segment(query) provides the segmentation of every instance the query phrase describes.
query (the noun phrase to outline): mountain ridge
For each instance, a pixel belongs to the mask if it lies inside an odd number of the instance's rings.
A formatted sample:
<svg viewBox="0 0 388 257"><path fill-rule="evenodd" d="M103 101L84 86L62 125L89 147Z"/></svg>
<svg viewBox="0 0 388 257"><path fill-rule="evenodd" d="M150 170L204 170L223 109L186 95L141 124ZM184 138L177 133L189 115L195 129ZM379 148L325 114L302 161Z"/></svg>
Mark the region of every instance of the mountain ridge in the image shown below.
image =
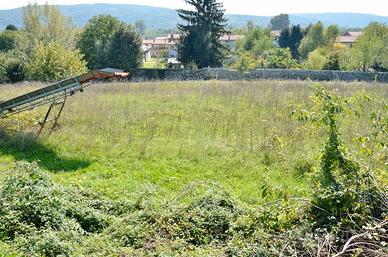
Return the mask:
<svg viewBox="0 0 388 257"><path fill-rule="evenodd" d="M92 16L100 14L110 14L127 23L133 23L138 20L144 20L147 27L151 29L174 29L179 20L176 10L168 8L129 4L116 4L100 3L98 4L57 5L64 15L71 17L77 27L82 27ZM382 23L388 23L388 17L370 14L356 13L299 13L295 14L290 14L291 23L295 24L299 24L303 26L320 21L327 25L330 24L336 24L344 28L359 28L367 26L370 22L374 21ZM263 16L232 14L225 14L229 21L228 24L232 27L241 27L245 25L248 20L253 20L258 26L267 26L272 16ZM13 24L18 27L22 27L22 8L14 8L16 9L0 10L0 29L4 29L6 25Z"/></svg>

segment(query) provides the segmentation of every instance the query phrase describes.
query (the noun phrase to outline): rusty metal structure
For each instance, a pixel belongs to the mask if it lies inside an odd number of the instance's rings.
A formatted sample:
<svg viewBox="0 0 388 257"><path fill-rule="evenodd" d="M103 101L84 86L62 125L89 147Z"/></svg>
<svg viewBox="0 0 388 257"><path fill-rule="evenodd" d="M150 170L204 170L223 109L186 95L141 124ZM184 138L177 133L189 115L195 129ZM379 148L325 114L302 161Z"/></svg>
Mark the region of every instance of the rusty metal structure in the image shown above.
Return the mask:
<svg viewBox="0 0 388 257"><path fill-rule="evenodd" d="M40 135L47 122L53 120L54 122L50 130L50 134L58 125L58 120L63 110L67 97L71 96L78 92L83 92L84 88L90 85L92 81L101 79L118 78L123 78L129 75L121 70L109 68L99 70L95 70L78 76L63 80L48 86L0 103L0 118L4 118L45 105L50 105L48 110L43 120L39 123L40 125L38 136ZM58 112L51 118L50 118L55 106L59 106Z"/></svg>

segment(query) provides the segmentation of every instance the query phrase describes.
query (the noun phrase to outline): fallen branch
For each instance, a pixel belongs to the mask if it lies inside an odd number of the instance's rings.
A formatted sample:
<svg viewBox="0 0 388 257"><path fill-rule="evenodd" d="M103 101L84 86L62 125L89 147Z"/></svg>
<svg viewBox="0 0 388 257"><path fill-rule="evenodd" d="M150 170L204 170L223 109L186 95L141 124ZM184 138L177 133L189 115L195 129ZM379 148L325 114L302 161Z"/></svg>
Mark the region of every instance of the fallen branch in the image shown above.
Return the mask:
<svg viewBox="0 0 388 257"><path fill-rule="evenodd" d="M366 232L352 236L345 244L342 250L343 251L341 251L333 256L334 257L338 257L347 252L354 244L352 244L352 242L360 238L367 236L369 233L369 231L366 231ZM384 221L371 229L371 230L375 230L376 229L381 228L388 224L388 220L386 220Z"/></svg>

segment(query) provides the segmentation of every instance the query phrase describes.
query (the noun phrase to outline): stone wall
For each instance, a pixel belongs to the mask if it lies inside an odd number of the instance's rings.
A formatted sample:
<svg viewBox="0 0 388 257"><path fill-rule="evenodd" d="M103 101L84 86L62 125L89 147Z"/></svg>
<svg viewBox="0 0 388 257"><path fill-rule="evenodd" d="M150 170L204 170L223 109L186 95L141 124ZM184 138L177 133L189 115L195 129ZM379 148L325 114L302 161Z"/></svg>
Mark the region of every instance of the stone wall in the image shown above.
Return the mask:
<svg viewBox="0 0 388 257"><path fill-rule="evenodd" d="M197 80L208 80L212 79L221 80L256 80L265 79L288 80L302 80L325 81L330 81L334 80L343 81L354 81L377 82L388 83L388 72L364 72L358 71L354 72L344 71L324 71L302 70L263 69L259 69L251 72L241 73L237 71L223 69L218 69L185 70L161 69L142 69L132 72L131 81L136 82L158 80L176 81Z"/></svg>

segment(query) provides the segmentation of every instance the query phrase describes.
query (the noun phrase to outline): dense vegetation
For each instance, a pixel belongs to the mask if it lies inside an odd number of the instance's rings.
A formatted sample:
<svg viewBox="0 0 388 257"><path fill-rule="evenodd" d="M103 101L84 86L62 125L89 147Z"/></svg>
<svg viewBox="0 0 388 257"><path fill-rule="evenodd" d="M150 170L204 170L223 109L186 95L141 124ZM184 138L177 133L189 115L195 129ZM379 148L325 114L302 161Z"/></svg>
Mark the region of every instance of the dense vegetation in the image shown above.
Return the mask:
<svg viewBox="0 0 388 257"><path fill-rule="evenodd" d="M388 26L384 24L372 23L363 30L363 34L359 37L352 47L348 47L342 44L337 43L336 40L340 33L339 28L335 25L331 25L325 28L321 21L304 29L297 25L293 25L282 30L278 39L275 44L275 39L270 30L257 27L247 30L247 36L238 43L237 48L228 62L229 67L242 71L253 70L259 68L270 68L328 70L337 70L388 71L388 66L386 62L388 58Z"/></svg>
<svg viewBox="0 0 388 257"><path fill-rule="evenodd" d="M308 82L205 82L95 85L83 94L70 99L62 121L63 128L44 141L36 140L27 134L2 131L0 137L0 200L0 250L5 254L25 254L29 256L55 256L59 255L84 256L150 255L191 256L275 256L279 255L324 256L341 252L375 256L387 254L385 229L387 216L386 151L387 92L384 85L344 84L327 84L327 91L319 87L311 88ZM22 128L34 122L40 111L35 111L1 123ZM9 86L1 89L9 97L31 89ZM358 235L344 248L345 243L354 235Z"/></svg>
<svg viewBox="0 0 388 257"><path fill-rule="evenodd" d="M310 82L263 81L251 82L211 82L194 82L132 84L122 83L108 84L98 83L84 94L70 98L59 129L50 137L44 133L38 139L33 132L45 110L33 110L0 120L0 256L319 256L388 256L386 229L388 225L387 144L388 105L386 85L336 82L311 87ZM231 53L220 42L220 37L228 32L222 4L215 0L187 0L195 9L177 11L184 22L178 26L182 33L182 40L178 47L179 58L187 68L227 66L243 71L261 68L386 71L388 67L388 28L386 24L371 23L353 47L349 48L335 43L340 30L336 25L326 27L320 22L305 28L290 23L288 14L272 17L271 28L259 28L251 20L242 31L247 34ZM133 27L110 15L93 16L81 31L54 6L33 4L23 8L24 26L19 29L11 24L0 35L0 79L15 82L26 80L54 81L106 66L128 70L137 69L142 63L141 36L146 34L145 22L137 21ZM37 83L21 86L17 84L0 86L2 101L43 86ZM282 29L276 44L271 29Z"/></svg>
<svg viewBox="0 0 388 257"><path fill-rule="evenodd" d="M225 11L223 8L223 4L215 0L185 0L187 4L191 5L195 10L178 10L178 15L184 21L177 25L182 35L178 48L179 53L178 58L183 65L187 66L191 64L199 68L214 67L221 67L227 52L227 47L220 42L220 38L224 35L229 33L226 29L227 21L224 15Z"/></svg>
<svg viewBox="0 0 388 257"><path fill-rule="evenodd" d="M109 15L101 15L92 18L81 32L76 29L71 19L63 16L55 6L31 4L23 8L23 17L24 23L23 28L19 30L11 25L5 31L0 34L0 77L0 81L8 80L12 82L16 82L24 80L55 81L84 73L88 69L110 67L129 70L138 68L142 64L141 38L133 26L128 25Z"/></svg>

